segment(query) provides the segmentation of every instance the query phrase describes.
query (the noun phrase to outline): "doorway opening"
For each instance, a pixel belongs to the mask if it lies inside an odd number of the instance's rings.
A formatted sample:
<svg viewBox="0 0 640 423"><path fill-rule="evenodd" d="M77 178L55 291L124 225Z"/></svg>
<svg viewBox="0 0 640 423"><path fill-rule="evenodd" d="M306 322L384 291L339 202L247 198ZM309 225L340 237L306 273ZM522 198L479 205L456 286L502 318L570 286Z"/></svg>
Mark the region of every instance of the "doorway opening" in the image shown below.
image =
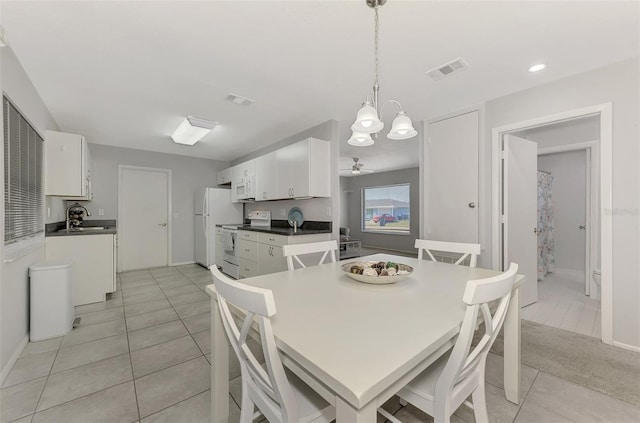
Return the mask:
<svg viewBox="0 0 640 423"><path fill-rule="evenodd" d="M592 275L600 273L598 261L599 253L598 231L599 219L598 172L600 168L598 138L600 133L599 116L590 116L563 122L550 124L515 133L520 137L535 142L537 146L537 274L538 301L522 309L522 318L546 325L601 338L599 287Z"/></svg>
<svg viewBox="0 0 640 423"><path fill-rule="evenodd" d="M604 343L612 344L612 320L613 314L612 291L612 217L602 212L611 206L611 183L612 179L611 156L611 104L608 103L520 122L493 129L493 227L494 268L500 269L506 260L528 262L533 257L538 258L538 222L530 232L536 232L536 237L509 238L510 223L518 222L517 216L509 216L508 208L509 198L517 189L508 190L510 176L505 170L509 167L508 160L503 161L503 147L510 143L517 146L522 136L537 142L534 155L529 151L527 158L527 172L534 172L536 194L537 187L538 153L542 163L553 161L553 155L576 153L576 161L581 157L585 166L583 175L585 185L583 207L584 223L570 229L576 239L584 238L584 244L580 247L574 247L573 256L582 255L584 264L583 270L575 269L573 290L586 302L591 301L589 312L573 310L569 316L567 307L558 310L552 320L562 326L562 320L569 317L563 324L568 327L573 319L576 328L580 324L580 332L590 335L599 335ZM544 272L548 283L538 284L537 265L533 274L526 275L525 285L535 285L536 293L539 286L558 288L563 283L556 280L564 272ZM545 319L549 319L552 312L543 302L555 294L543 290L533 302L539 302L534 307L544 309ZM591 276L596 269L600 269L601 281L599 289ZM591 315L581 323L575 322L577 313ZM600 297L599 315L593 301ZM569 163L567 155L558 161ZM529 312L525 308L522 314L526 319ZM598 318L600 328L594 323ZM511 202L519 203L517 198ZM510 245L508 241L519 245ZM579 286L575 280L579 278Z"/></svg>

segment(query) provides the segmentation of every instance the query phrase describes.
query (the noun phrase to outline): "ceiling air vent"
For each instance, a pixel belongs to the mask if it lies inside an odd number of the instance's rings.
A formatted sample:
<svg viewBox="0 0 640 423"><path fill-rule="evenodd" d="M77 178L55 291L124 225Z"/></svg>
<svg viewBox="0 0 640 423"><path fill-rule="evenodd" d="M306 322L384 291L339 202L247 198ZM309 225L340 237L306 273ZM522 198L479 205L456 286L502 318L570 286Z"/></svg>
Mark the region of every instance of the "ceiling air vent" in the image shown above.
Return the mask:
<svg viewBox="0 0 640 423"><path fill-rule="evenodd" d="M228 96L226 99L229 101L239 105L247 106L252 104L256 101L245 97L244 97L231 93L230 92Z"/></svg>
<svg viewBox="0 0 640 423"><path fill-rule="evenodd" d="M439 80L450 75L468 68L469 66L461 57L443 65L441 65L426 72L430 76L435 80Z"/></svg>

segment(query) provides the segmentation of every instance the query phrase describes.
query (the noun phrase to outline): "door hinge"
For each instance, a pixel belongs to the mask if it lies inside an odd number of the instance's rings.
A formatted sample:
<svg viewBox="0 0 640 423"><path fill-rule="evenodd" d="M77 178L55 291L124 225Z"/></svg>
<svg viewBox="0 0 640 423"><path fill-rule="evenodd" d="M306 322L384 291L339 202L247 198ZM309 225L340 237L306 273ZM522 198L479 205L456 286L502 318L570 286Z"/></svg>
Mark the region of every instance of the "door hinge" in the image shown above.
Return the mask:
<svg viewBox="0 0 640 423"><path fill-rule="evenodd" d="M505 223L506 221L505 215L503 215L505 214L501 215L501 223Z"/></svg>
<svg viewBox="0 0 640 423"><path fill-rule="evenodd" d="M504 160L506 156L505 157L505 152L503 149L500 153L500 157L503 161Z"/></svg>

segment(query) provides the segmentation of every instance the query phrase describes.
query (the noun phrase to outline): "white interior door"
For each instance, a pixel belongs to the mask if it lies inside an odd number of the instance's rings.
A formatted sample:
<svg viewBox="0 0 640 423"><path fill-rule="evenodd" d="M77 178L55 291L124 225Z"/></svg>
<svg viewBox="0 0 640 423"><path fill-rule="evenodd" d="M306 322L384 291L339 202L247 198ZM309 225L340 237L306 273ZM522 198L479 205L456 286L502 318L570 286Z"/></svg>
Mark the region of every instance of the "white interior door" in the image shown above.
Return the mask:
<svg viewBox="0 0 640 423"><path fill-rule="evenodd" d="M169 207L170 171L161 169L153 169L120 167L118 236L119 240L119 265L120 271L125 271L152 267L167 266L169 262L169 224L168 213Z"/></svg>
<svg viewBox="0 0 640 423"><path fill-rule="evenodd" d="M537 143L511 135L504 135L503 190L503 269L507 269L510 262L519 263L519 273L525 276L524 284L520 289L520 305L524 306L536 302L538 297L537 282Z"/></svg>
<svg viewBox="0 0 640 423"><path fill-rule="evenodd" d="M479 114L477 110L429 124L427 129L428 139L425 150L426 178L426 235L428 239L454 242L479 243L478 220L478 187L479 175L478 171L479 127Z"/></svg>

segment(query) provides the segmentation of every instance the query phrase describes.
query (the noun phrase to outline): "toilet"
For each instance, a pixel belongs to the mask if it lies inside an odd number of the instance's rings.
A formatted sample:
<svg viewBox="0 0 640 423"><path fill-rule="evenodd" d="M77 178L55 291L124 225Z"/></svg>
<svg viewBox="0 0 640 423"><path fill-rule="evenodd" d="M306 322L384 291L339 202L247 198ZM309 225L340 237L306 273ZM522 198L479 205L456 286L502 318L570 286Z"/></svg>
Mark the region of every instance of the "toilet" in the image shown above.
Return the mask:
<svg viewBox="0 0 640 423"><path fill-rule="evenodd" d="M600 297L601 283L601 273L600 269L595 269L592 274L592 278L597 288L595 293L592 293L591 298L595 299L599 299Z"/></svg>

